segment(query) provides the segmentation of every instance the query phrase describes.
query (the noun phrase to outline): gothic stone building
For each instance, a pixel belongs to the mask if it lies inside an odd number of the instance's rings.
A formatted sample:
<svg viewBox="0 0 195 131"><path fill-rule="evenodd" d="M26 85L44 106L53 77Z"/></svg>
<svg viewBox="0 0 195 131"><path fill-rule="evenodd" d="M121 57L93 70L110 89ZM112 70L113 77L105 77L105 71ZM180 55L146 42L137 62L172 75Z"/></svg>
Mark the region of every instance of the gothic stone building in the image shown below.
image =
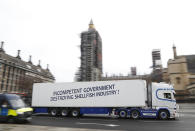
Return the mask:
<svg viewBox="0 0 195 131"><path fill-rule="evenodd" d="M176 96L177 100L190 100L195 99L195 55L182 55L178 56L176 52L176 47L174 46L173 45L174 59L170 59L168 62L168 68L165 70L164 75L164 79L166 79L165 81L169 81L173 84L176 91ZM168 76L169 80L167 80L167 77L165 76Z"/></svg>
<svg viewBox="0 0 195 131"><path fill-rule="evenodd" d="M10 55L6 54L6 53L3 48L3 42L1 42L0 55L0 94L1 92L16 93L31 93L32 91L32 89L33 83L52 82L56 81L55 80L54 76L53 76L47 66L47 69L43 69L40 64L40 60L39 63L37 66L32 63L31 60L31 55L28 62L23 61L20 56L20 50L18 50L18 54L17 57L14 57Z"/></svg>

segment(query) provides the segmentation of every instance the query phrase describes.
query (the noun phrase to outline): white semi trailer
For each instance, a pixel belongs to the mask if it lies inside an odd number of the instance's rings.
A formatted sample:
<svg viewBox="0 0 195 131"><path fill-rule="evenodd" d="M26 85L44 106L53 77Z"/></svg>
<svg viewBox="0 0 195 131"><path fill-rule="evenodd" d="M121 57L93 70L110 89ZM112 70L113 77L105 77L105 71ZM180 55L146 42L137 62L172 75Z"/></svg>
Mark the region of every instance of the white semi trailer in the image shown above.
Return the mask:
<svg viewBox="0 0 195 131"><path fill-rule="evenodd" d="M174 97L175 92L172 85L159 83L154 83L148 84L143 80L122 80L118 81L102 81L84 82L62 83L38 83L34 84L33 88L32 99L32 107L34 107L34 113L49 113L53 116L59 115L66 116L70 116L77 117L84 114L113 114L117 115L122 118L129 117L134 119L143 118L158 118L163 119L174 118L178 117L177 106L176 101Z"/></svg>

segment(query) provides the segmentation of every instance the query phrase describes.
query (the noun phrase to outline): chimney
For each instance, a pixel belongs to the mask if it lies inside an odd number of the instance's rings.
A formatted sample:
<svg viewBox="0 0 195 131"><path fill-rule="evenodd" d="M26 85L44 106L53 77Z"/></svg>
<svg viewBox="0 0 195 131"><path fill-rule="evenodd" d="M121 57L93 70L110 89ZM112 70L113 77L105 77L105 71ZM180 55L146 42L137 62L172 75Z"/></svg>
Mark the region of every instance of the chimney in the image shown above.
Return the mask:
<svg viewBox="0 0 195 131"><path fill-rule="evenodd" d="M47 69L45 70L49 71L49 64L47 64Z"/></svg>
<svg viewBox="0 0 195 131"><path fill-rule="evenodd" d="M1 44L0 52L4 52L3 53L5 52L3 48L4 45L4 41L2 41Z"/></svg>
<svg viewBox="0 0 195 131"><path fill-rule="evenodd" d="M32 64L32 60L31 62L32 56L30 54L28 63Z"/></svg>
<svg viewBox="0 0 195 131"><path fill-rule="evenodd" d="M176 46L173 44L173 47L174 59L178 58L177 57Z"/></svg>
<svg viewBox="0 0 195 131"><path fill-rule="evenodd" d="M39 62L37 66L41 68L41 60L39 60Z"/></svg>
<svg viewBox="0 0 195 131"><path fill-rule="evenodd" d="M21 50L18 50L18 53L16 58L21 59L20 54Z"/></svg>

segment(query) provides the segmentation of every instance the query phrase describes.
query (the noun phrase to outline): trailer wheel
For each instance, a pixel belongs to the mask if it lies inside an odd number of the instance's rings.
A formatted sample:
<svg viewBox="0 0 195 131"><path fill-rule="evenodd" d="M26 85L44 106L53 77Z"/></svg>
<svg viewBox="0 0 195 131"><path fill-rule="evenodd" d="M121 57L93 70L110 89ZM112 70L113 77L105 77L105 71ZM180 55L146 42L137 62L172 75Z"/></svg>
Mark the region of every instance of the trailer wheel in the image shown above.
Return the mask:
<svg viewBox="0 0 195 131"><path fill-rule="evenodd" d="M126 118L127 114L127 112L123 110L122 109L119 113L119 117L122 118Z"/></svg>
<svg viewBox="0 0 195 131"><path fill-rule="evenodd" d="M71 115L74 117L78 117L80 114L79 110L75 109L74 108L71 112Z"/></svg>
<svg viewBox="0 0 195 131"><path fill-rule="evenodd" d="M164 110L160 110L158 114L159 118L159 119L164 120L168 119L169 116L168 111Z"/></svg>
<svg viewBox="0 0 195 131"><path fill-rule="evenodd" d="M141 116L140 115L139 111L135 110L134 110L132 111L131 112L131 116L133 119L137 119Z"/></svg>
<svg viewBox="0 0 195 131"><path fill-rule="evenodd" d="M57 109L56 108L52 108L50 111L51 116L56 116L57 114Z"/></svg>
<svg viewBox="0 0 195 131"><path fill-rule="evenodd" d="M62 109L61 112L61 116L65 117L68 116L68 110L66 109Z"/></svg>

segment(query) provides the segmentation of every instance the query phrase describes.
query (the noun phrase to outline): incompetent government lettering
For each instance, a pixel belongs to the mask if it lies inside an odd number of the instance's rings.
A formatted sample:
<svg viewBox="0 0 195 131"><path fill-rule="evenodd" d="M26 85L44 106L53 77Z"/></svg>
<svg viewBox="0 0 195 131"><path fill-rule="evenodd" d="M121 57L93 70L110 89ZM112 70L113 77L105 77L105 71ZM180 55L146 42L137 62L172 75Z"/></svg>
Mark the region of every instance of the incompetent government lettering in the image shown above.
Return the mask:
<svg viewBox="0 0 195 131"><path fill-rule="evenodd" d="M50 96L50 101L56 101L65 100L76 99L80 99L96 97L101 97L105 96L118 95L120 91L115 89L115 84L111 84L109 85L104 85L91 87L81 88L73 89L69 89L53 91L53 93L51 97Z"/></svg>

